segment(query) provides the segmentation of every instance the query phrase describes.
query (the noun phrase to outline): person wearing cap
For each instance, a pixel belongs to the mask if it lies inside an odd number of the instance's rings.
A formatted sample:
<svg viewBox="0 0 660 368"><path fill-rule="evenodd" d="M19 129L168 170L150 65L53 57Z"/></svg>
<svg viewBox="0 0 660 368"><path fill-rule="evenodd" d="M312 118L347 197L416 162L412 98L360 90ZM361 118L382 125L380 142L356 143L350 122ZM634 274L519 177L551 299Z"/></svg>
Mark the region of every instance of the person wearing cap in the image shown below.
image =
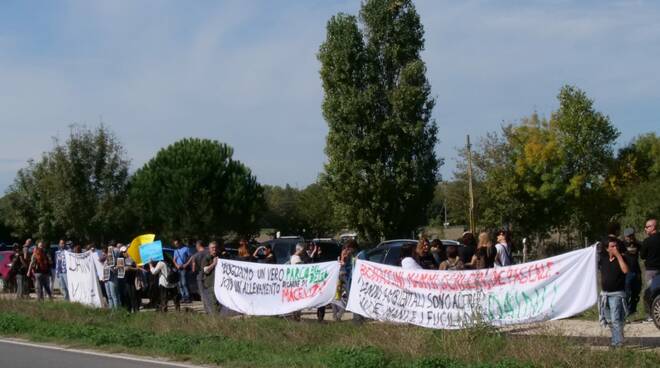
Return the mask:
<svg viewBox="0 0 660 368"><path fill-rule="evenodd" d="M641 270L639 262L639 251L641 247L641 243L635 239L635 230L632 228L627 228L623 230L624 240L624 244L626 248L624 255L623 255L629 267L629 271L626 275L625 285L626 301L628 308L628 314L631 315L635 313L637 309L637 305L639 301L639 297L641 290Z"/></svg>
<svg viewBox="0 0 660 368"><path fill-rule="evenodd" d="M57 280L59 285L60 291L64 298L67 302L69 299L67 283L66 262L66 257L65 253L67 249L64 239L60 239L58 245L58 249L55 253L56 263L55 271Z"/></svg>

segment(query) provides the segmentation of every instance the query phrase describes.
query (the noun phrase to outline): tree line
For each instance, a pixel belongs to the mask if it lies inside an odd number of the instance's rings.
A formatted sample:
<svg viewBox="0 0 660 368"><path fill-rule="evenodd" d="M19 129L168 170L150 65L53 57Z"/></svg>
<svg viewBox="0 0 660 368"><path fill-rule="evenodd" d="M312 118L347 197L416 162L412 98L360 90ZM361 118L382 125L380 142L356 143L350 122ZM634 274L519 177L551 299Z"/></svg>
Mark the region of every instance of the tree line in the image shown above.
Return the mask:
<svg viewBox="0 0 660 368"><path fill-rule="evenodd" d="M558 108L547 118L534 113L516 123L503 124L500 131L486 133L473 152L473 171L478 227L487 228L508 227L521 237L526 236L541 246L552 232L564 237L564 243L583 244L584 240L594 241L606 234L607 223L617 222L640 231L647 218L658 215L660 211L660 137L653 132L640 135L618 150L615 149L620 132L613 126L609 117L594 109L592 100L580 89L573 86L563 86L558 95ZM431 222L440 223L446 205L448 222L462 224L468 223L467 190L467 157L465 149L460 149L458 163L453 180L441 183L436 190ZM537 249L541 252L552 250Z"/></svg>

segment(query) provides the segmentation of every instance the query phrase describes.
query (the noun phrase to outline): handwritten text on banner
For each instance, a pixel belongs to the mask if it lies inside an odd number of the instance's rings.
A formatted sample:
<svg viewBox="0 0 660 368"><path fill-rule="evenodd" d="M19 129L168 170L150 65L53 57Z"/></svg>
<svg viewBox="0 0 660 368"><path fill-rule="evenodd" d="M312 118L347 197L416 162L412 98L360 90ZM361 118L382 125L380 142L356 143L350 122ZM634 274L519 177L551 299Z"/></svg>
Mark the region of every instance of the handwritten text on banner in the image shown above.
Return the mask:
<svg viewBox="0 0 660 368"><path fill-rule="evenodd" d="M457 271L405 270L399 267L388 266L362 260L357 260L353 275L347 310L378 320L415 324L426 327L445 329L455 329L468 327L481 323L499 326L565 318L579 313L594 305L597 298L595 248L586 248L542 260L507 267L479 270Z"/></svg>
<svg viewBox="0 0 660 368"><path fill-rule="evenodd" d="M297 265L279 265L263 264L224 260L220 260L216 267L214 291L219 302L223 305L238 312L250 315L279 315L289 313L306 308L318 307L330 303L335 295L339 271L339 262L331 262Z"/></svg>

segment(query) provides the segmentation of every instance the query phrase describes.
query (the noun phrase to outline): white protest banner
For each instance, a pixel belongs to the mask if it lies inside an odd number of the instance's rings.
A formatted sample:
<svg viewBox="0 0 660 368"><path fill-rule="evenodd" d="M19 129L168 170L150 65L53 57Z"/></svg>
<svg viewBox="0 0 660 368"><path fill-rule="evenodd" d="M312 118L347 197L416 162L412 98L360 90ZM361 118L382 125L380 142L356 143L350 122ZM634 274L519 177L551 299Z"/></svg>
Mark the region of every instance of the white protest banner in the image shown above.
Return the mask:
<svg viewBox="0 0 660 368"><path fill-rule="evenodd" d="M537 261L507 267L464 271L406 270L399 267L389 266L361 260L357 260L353 273L347 310L377 320L414 324L425 327L443 329L456 329L470 327L480 323L498 326L527 323L566 318L582 312L595 304L597 299L596 262L596 249L592 247Z"/></svg>
<svg viewBox="0 0 660 368"><path fill-rule="evenodd" d="M307 308L316 308L330 303L335 296L339 273L339 263L335 262L295 265L276 265L224 260L219 260L215 270L214 290L219 303L235 311L249 315L281 315Z"/></svg>
<svg viewBox="0 0 660 368"><path fill-rule="evenodd" d="M100 290L95 262L91 251L79 254L73 253L66 251L67 283L70 301L92 306L98 307L102 306Z"/></svg>

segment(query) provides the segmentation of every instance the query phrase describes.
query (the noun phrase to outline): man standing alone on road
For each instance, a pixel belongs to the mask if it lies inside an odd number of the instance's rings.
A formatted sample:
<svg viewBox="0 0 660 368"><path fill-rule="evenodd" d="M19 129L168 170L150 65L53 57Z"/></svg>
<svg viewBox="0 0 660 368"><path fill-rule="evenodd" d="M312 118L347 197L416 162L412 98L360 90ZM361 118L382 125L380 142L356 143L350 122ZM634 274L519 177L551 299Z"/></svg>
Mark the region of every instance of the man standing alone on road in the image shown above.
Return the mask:
<svg viewBox="0 0 660 368"><path fill-rule="evenodd" d="M629 269L621 253L622 246L617 238L609 237L607 245L606 252L601 253L599 260L599 266L601 274L601 285L602 289L599 300L599 309L600 315L599 320L601 324L610 326L612 336L611 341L611 346L617 348L623 346L623 330L627 307L625 302L626 298L625 289L625 277Z"/></svg>
<svg viewBox="0 0 660 368"><path fill-rule="evenodd" d="M62 238L58 244L58 249L56 252L56 277L59 285L60 291L64 298L67 302L69 299L67 285L66 260L65 251L66 253L66 247L65 242Z"/></svg>
<svg viewBox="0 0 660 368"><path fill-rule="evenodd" d="M192 260L189 249L187 245L181 245L181 242L178 240L174 240L173 245L174 243L175 250L173 256L174 267L175 266L179 273L179 290L181 298L183 303L190 303L191 301L189 290L187 283L187 270Z"/></svg>

